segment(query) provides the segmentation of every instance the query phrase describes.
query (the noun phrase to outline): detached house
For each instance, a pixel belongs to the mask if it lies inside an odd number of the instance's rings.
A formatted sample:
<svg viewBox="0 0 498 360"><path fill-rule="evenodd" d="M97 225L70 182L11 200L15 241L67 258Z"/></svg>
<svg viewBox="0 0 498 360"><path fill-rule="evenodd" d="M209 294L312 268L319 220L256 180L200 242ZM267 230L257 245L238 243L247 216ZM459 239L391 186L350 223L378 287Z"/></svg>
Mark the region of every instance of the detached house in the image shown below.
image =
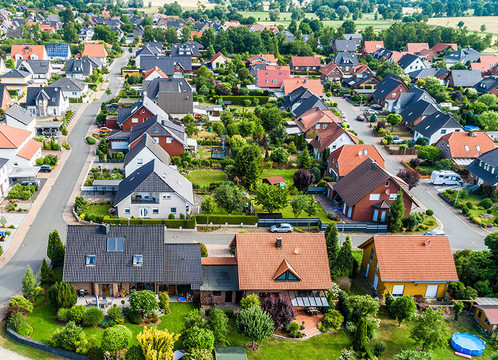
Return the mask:
<svg viewBox="0 0 498 360"><path fill-rule="evenodd" d="M335 126L327 126L327 128L323 130L318 131L317 134L310 144L313 146L313 152L316 158L321 158L323 153L328 148L330 152L341 147L345 145L353 145L359 143L359 139L354 135L346 130L339 124Z"/></svg>
<svg viewBox="0 0 498 360"><path fill-rule="evenodd" d="M380 49L384 48L384 42L382 41L364 41L362 49L362 53L365 54L371 54L375 52Z"/></svg>
<svg viewBox="0 0 498 360"><path fill-rule="evenodd" d="M448 87L454 88L459 86L464 87L473 87L482 80L482 76L481 71L477 70L450 70L446 76L447 83Z"/></svg>
<svg viewBox="0 0 498 360"><path fill-rule="evenodd" d="M155 44L147 43L144 47L136 51L135 56L135 63L138 68L141 68L141 58L144 56L154 56L158 55L162 53L162 44Z"/></svg>
<svg viewBox="0 0 498 360"><path fill-rule="evenodd" d="M8 164L6 165L10 168L15 167L25 168L34 166L37 158L41 157L41 149L42 143L36 141L32 139L33 134L31 131L22 129L21 128L0 124L0 158L8 159Z"/></svg>
<svg viewBox="0 0 498 360"><path fill-rule="evenodd" d="M441 150L443 158L451 159L458 165L464 166L469 164L477 157L495 148L493 140L484 132L475 132L471 131L469 132L455 132L444 135L439 139L435 145L437 147Z"/></svg>
<svg viewBox="0 0 498 360"><path fill-rule="evenodd" d="M486 93L494 94L494 95L498 96L498 76L490 76L483 79L474 86L474 87L479 95Z"/></svg>
<svg viewBox="0 0 498 360"><path fill-rule="evenodd" d="M398 235L375 235L359 246L363 251L361 270L377 294L382 297L389 293L394 297L409 296L419 296L429 299L442 298L446 296L449 283L459 280L457 274L449 241L446 236Z"/></svg>
<svg viewBox="0 0 498 360"><path fill-rule="evenodd" d="M289 66L291 71L296 72L318 72L321 67L320 58L315 56L294 56L290 58Z"/></svg>
<svg viewBox="0 0 498 360"><path fill-rule="evenodd" d="M20 70L25 71L30 73L32 80L36 83L45 83L51 78L53 71L50 61L46 60L22 60L22 62L18 65L17 69Z"/></svg>
<svg viewBox="0 0 498 360"><path fill-rule="evenodd" d="M149 70L145 71L144 76L142 82L142 91L146 90L151 81L157 78L161 78L164 79L168 77L158 66L155 67Z"/></svg>
<svg viewBox="0 0 498 360"><path fill-rule="evenodd" d="M132 126L140 124L156 115L160 115L162 118L169 119L169 116L148 97L145 96L140 99L130 107L121 107L117 109L117 120L115 124L112 120L106 120L106 126L112 128L119 128L124 131L129 131Z"/></svg>
<svg viewBox="0 0 498 360"><path fill-rule="evenodd" d="M115 201L115 205L119 217L126 218L146 218L167 219L171 213L177 218L182 214L186 215L190 212L194 202L192 186L191 182L170 166L155 159L140 167L133 172L120 182L116 195Z"/></svg>
<svg viewBox="0 0 498 360"><path fill-rule="evenodd" d="M65 61L70 59L71 57L71 51L68 43L50 43L45 45L46 49L47 55L51 61Z"/></svg>
<svg viewBox="0 0 498 360"><path fill-rule="evenodd" d="M405 217L410 214L412 206L415 202L410 194L408 185L401 179L389 173L368 157L363 162L334 184L329 182L328 187L328 196L331 201L338 202L342 209L343 214L354 221L377 222L384 223L392 202L397 199L399 191L402 193L405 210Z"/></svg>
<svg viewBox="0 0 498 360"><path fill-rule="evenodd" d="M231 59L227 57L220 52L217 52L210 60L212 70L217 68L222 67L227 63L231 61Z"/></svg>
<svg viewBox="0 0 498 360"><path fill-rule="evenodd" d="M407 86L399 76L393 74L389 74L378 83L376 89L374 93L374 100L380 105L388 109L388 111L392 111L394 102L399 98L402 93L406 93L409 90Z"/></svg>
<svg viewBox="0 0 498 360"><path fill-rule="evenodd" d="M151 99L165 112L176 118L185 116L187 114L193 114L193 93L192 86L182 77L180 78L156 78L150 82L144 92L144 97Z"/></svg>
<svg viewBox="0 0 498 360"><path fill-rule="evenodd" d="M83 58L79 58L73 59L66 61L65 66L65 73L67 78L75 79L80 80L84 80L93 73L93 70L99 66L90 58L85 57Z"/></svg>
<svg viewBox="0 0 498 360"><path fill-rule="evenodd" d="M326 171L328 176L332 177L336 181L348 174L363 162L368 157L372 159L380 167L385 168L384 162L383 158L374 145L354 144L356 145L344 145L331 152L329 157Z"/></svg>
<svg viewBox="0 0 498 360"><path fill-rule="evenodd" d="M476 310L474 314L474 318L481 328L488 332L491 335L498 330L498 298L478 297L475 301L476 306Z"/></svg>
<svg viewBox="0 0 498 360"><path fill-rule="evenodd" d="M458 132L463 130L460 124L450 115L446 114L442 112L436 112L426 117L416 125L413 127L414 135L413 139L416 141L420 138L427 140L427 144L433 144L437 142L443 135L455 132Z"/></svg>
<svg viewBox="0 0 498 360"><path fill-rule="evenodd" d="M410 73L412 72L421 70L427 67L420 57L410 54L406 54L398 61L398 65L402 68L405 73Z"/></svg>
<svg viewBox="0 0 498 360"><path fill-rule="evenodd" d="M96 58L97 59L102 63L106 63L107 53L106 49L104 44L91 44L87 43L84 45L84 49L82 55L84 57Z"/></svg>
<svg viewBox="0 0 498 360"><path fill-rule="evenodd" d="M405 107L400 113L403 119L401 124L405 127L411 129L418 124L428 116L441 111L435 104L428 102L424 100L419 100Z"/></svg>
<svg viewBox="0 0 498 360"><path fill-rule="evenodd" d="M472 63L476 61L480 58L481 54L477 51L472 48L468 47L469 48L464 48L455 51L443 57L448 67L450 67L454 65L458 62L465 64L468 62Z"/></svg>
<svg viewBox="0 0 498 360"><path fill-rule="evenodd" d="M21 107L17 105L14 105L8 109L5 113L5 121L8 126L26 130L33 134L35 133L36 117L27 109Z"/></svg>
<svg viewBox="0 0 498 360"><path fill-rule="evenodd" d="M263 70L257 70L256 76L257 80L258 87L260 88L279 89L285 79L290 79L291 77L290 70L289 66L268 66Z"/></svg>
<svg viewBox="0 0 498 360"><path fill-rule="evenodd" d="M411 54L417 54L421 52L423 50L429 50L429 46L428 43L407 43L403 51L408 53Z"/></svg>
<svg viewBox="0 0 498 360"><path fill-rule="evenodd" d="M494 148L494 149L482 154L476 159L471 162L466 168L469 172L468 182L481 186L489 186L498 191L498 148Z"/></svg>
<svg viewBox="0 0 498 360"><path fill-rule="evenodd" d="M27 91L26 100L26 107L31 113L39 117L63 116L69 107L69 100L64 96L61 88L57 87L29 87Z"/></svg>
<svg viewBox="0 0 498 360"><path fill-rule="evenodd" d="M303 87L307 89L316 96L321 97L323 96L322 86L321 81L317 79L299 78L292 78L290 79L285 79L282 84L282 89L285 95L289 94L293 91L298 88Z"/></svg>
<svg viewBox="0 0 498 360"><path fill-rule="evenodd" d="M350 52L338 52L332 61L338 66L341 71L345 73L349 73L353 71L355 67L359 64L359 61L355 54Z"/></svg>
<svg viewBox="0 0 498 360"><path fill-rule="evenodd" d="M11 55L10 53L11 58L15 59L16 63L22 60L49 60L46 50L44 45L21 45L13 44L11 47Z"/></svg>
<svg viewBox="0 0 498 360"><path fill-rule="evenodd" d="M75 79L69 78L60 78L49 85L49 87L58 87L61 89L64 96L69 99L80 99L84 97L88 92L88 83L80 81Z"/></svg>
<svg viewBox="0 0 498 360"><path fill-rule="evenodd" d="M437 53L439 53L443 52L447 50L456 51L458 50L458 47L456 43L438 43L432 47L431 50Z"/></svg>
<svg viewBox="0 0 498 360"><path fill-rule="evenodd" d="M301 133L305 134L308 138L308 135L313 135L310 137L314 137L316 132L326 129L329 126L336 127L337 125L342 123L342 119L336 115L330 110L324 110L316 107L310 109L294 120L294 122L299 129Z"/></svg>
<svg viewBox="0 0 498 360"><path fill-rule="evenodd" d="M21 70L13 69L0 76L0 83L5 86L9 90L16 90L19 94L27 89L33 82L31 73Z"/></svg>
<svg viewBox="0 0 498 360"><path fill-rule="evenodd" d="M168 165L170 161L170 156L152 137L152 136L146 133L126 155L124 161L125 176L129 176L137 169L153 160L156 160Z"/></svg>
<svg viewBox="0 0 498 360"><path fill-rule="evenodd" d="M349 40L335 39L333 45L333 51L338 53L341 52L356 52L359 44L354 40Z"/></svg>
<svg viewBox="0 0 498 360"><path fill-rule="evenodd" d="M334 81L341 81L344 75L343 71L341 69L335 62L332 61L320 69L321 79L321 80L325 82Z"/></svg>

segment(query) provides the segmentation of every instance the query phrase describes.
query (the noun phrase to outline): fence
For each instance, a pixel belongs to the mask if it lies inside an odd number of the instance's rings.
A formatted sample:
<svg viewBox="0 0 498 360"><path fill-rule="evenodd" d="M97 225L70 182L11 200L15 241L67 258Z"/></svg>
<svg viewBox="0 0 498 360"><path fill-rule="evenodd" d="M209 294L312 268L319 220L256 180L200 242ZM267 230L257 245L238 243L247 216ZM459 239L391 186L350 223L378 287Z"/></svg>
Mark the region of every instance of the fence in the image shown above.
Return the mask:
<svg viewBox="0 0 498 360"><path fill-rule="evenodd" d="M309 187L307 193L308 194L325 194L326 192L326 187Z"/></svg>
<svg viewBox="0 0 498 360"><path fill-rule="evenodd" d="M263 219L260 218L258 221L258 227L268 227L279 224L283 223L287 223L293 226L298 227L305 227L309 226L314 227L319 227L321 231L325 231L329 225L328 223L322 223L319 218L314 218L310 219L308 224L308 219L302 218L297 219L295 218L289 218L271 219L267 218ZM336 226L339 232L353 232L376 233L387 233L387 225L383 224L357 223L336 223Z"/></svg>

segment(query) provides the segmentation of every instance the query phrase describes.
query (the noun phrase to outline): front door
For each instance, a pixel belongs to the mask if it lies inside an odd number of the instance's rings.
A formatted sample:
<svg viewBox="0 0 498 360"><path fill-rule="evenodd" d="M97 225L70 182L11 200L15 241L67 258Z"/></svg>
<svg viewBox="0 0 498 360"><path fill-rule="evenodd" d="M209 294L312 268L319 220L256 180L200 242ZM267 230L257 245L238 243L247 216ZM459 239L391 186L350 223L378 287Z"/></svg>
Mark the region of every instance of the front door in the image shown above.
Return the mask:
<svg viewBox="0 0 498 360"><path fill-rule="evenodd" d="M385 222L386 216L387 211L386 213L386 211L382 211L381 214L380 222L381 220L381 222Z"/></svg>
<svg viewBox="0 0 498 360"><path fill-rule="evenodd" d="M231 303L232 301L232 291L226 291L225 294L225 303Z"/></svg>
<svg viewBox="0 0 498 360"><path fill-rule="evenodd" d="M426 291L425 297L428 298L435 298L437 297L438 287L440 286L436 285L428 285Z"/></svg>
<svg viewBox="0 0 498 360"><path fill-rule="evenodd" d="M100 296L113 296L113 288L112 284L99 284L99 292Z"/></svg>
<svg viewBox="0 0 498 360"><path fill-rule="evenodd" d="M168 288L168 294L171 295L176 295L176 286L174 285L169 285Z"/></svg>
<svg viewBox="0 0 498 360"><path fill-rule="evenodd" d="M378 220L379 209L378 211L378 209L374 209L373 218L371 219L375 222L379 221Z"/></svg>
<svg viewBox="0 0 498 360"><path fill-rule="evenodd" d="M140 217L143 218L147 218L149 213L149 209L147 208L140 208Z"/></svg>
<svg viewBox="0 0 498 360"><path fill-rule="evenodd" d="M374 276L373 286L375 291L377 292L378 280L378 276L376 273Z"/></svg>

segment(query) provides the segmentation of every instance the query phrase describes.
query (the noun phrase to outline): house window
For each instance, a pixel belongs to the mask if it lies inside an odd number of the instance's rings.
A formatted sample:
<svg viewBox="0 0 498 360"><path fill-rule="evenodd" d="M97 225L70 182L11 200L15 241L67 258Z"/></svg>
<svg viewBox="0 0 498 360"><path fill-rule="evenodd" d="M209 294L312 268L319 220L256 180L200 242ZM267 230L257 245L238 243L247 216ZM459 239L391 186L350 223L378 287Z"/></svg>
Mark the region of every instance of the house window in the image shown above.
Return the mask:
<svg viewBox="0 0 498 360"><path fill-rule="evenodd" d="M287 270L276 278L274 279L277 281L299 281L299 278L294 274L291 271Z"/></svg>
<svg viewBox="0 0 498 360"><path fill-rule="evenodd" d="M476 149L476 151L480 152L481 150L480 145L475 145Z"/></svg>
<svg viewBox="0 0 498 360"><path fill-rule="evenodd" d="M387 181L385 183L385 187L388 187L390 183L391 182Z"/></svg>
<svg viewBox="0 0 498 360"><path fill-rule="evenodd" d="M314 127L317 129L320 129L320 124L318 124Z"/></svg>
<svg viewBox="0 0 498 360"><path fill-rule="evenodd" d="M364 155L368 155L368 150L366 149L363 150Z"/></svg>
<svg viewBox="0 0 498 360"><path fill-rule="evenodd" d="M213 291L213 296L221 296L221 291Z"/></svg>
<svg viewBox="0 0 498 360"><path fill-rule="evenodd" d="M107 251L110 252L123 252L124 250L124 238L108 238L107 241Z"/></svg>
<svg viewBox="0 0 498 360"><path fill-rule="evenodd" d="M134 255L133 258L133 266L142 266L143 264L143 255Z"/></svg>
<svg viewBox="0 0 498 360"><path fill-rule="evenodd" d="M137 158L137 165L142 165L143 163L143 159L139 158L138 160Z"/></svg>
<svg viewBox="0 0 498 360"><path fill-rule="evenodd" d="M138 123L138 118L132 118L132 123Z"/></svg>
<svg viewBox="0 0 498 360"><path fill-rule="evenodd" d="M376 201L380 200L380 194L370 194L369 199L371 201Z"/></svg>
<svg viewBox="0 0 498 360"><path fill-rule="evenodd" d="M441 134L446 134L446 129L442 129L441 132Z"/></svg>
<svg viewBox="0 0 498 360"><path fill-rule="evenodd" d="M141 112L143 115L145 113L145 109L142 109Z"/></svg>
<svg viewBox="0 0 498 360"><path fill-rule="evenodd" d="M162 199L165 200L171 200L171 194L167 193L163 193L162 195Z"/></svg>
<svg viewBox="0 0 498 360"><path fill-rule="evenodd" d="M391 194L389 196L389 200L396 200L398 196L398 194L396 193Z"/></svg>
<svg viewBox="0 0 498 360"><path fill-rule="evenodd" d="M443 140L440 145L441 148L444 148L444 144L445 144Z"/></svg>
<svg viewBox="0 0 498 360"><path fill-rule="evenodd" d="M466 152L467 151L468 152L469 151L469 147L470 146L466 145L464 147Z"/></svg>
<svg viewBox="0 0 498 360"><path fill-rule="evenodd" d="M87 255L86 258L86 265L89 266L95 266L96 260L96 256L94 255Z"/></svg>
<svg viewBox="0 0 498 360"><path fill-rule="evenodd" d="M172 142L173 138L171 137L167 137L166 139L166 143L169 144Z"/></svg>
<svg viewBox="0 0 498 360"><path fill-rule="evenodd" d="M153 212L152 210L153 214L159 214L159 209L157 208L153 208Z"/></svg>
<svg viewBox="0 0 498 360"><path fill-rule="evenodd" d="M370 255L369 261L372 261L374 253L374 248L372 247Z"/></svg>
<svg viewBox="0 0 498 360"><path fill-rule="evenodd" d="M176 207L172 207L170 210L171 213L176 213L177 210Z"/></svg>
<svg viewBox="0 0 498 360"><path fill-rule="evenodd" d="M377 261L376 268L377 272L379 269L379 265Z"/></svg>
<svg viewBox="0 0 498 360"><path fill-rule="evenodd" d="M276 81L278 80L274 79L273 78L272 83L276 84L278 82Z"/></svg>
<svg viewBox="0 0 498 360"><path fill-rule="evenodd" d="M130 214L130 208L125 208L124 211L125 214Z"/></svg>
<svg viewBox="0 0 498 360"><path fill-rule="evenodd" d="M153 139L153 143L157 143L155 144L159 143L159 138L158 137L154 137Z"/></svg>
<svg viewBox="0 0 498 360"><path fill-rule="evenodd" d="M392 93L392 98L395 98L396 97L396 93L394 93L396 92Z"/></svg>
<svg viewBox="0 0 498 360"><path fill-rule="evenodd" d="M404 285L393 285L392 295L395 296L403 296L404 289Z"/></svg>

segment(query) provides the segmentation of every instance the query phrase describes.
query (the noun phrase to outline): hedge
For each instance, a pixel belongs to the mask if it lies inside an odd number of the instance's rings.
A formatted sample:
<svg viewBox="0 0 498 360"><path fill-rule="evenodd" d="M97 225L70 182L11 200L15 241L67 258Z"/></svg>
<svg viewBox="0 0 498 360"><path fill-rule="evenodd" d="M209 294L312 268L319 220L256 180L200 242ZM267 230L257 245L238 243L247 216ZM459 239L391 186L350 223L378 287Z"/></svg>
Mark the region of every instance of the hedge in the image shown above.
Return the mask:
<svg viewBox="0 0 498 360"><path fill-rule="evenodd" d="M259 99L259 105L262 105L268 103L270 97L266 96L214 96L213 98L215 102L221 97L224 102L228 101L233 105L244 105L244 101L247 100L251 100L252 104L254 99Z"/></svg>
<svg viewBox="0 0 498 360"><path fill-rule="evenodd" d="M78 97L80 98L69 98L69 103L83 103L83 101L82 97Z"/></svg>
<svg viewBox="0 0 498 360"><path fill-rule="evenodd" d="M238 225L242 223L245 225L255 225L258 221L258 217L254 215L253 216L239 215L209 215L209 223L218 224L222 225L226 223L230 225ZM207 223L207 216L203 214L199 215L194 216L198 224L202 225Z"/></svg>
<svg viewBox="0 0 498 360"><path fill-rule="evenodd" d="M196 224L195 218L191 220L175 219L143 219L133 218L129 219L125 218L119 218L107 216L103 218L103 222L109 224L134 225L138 224L145 225L156 225L160 224L164 225L169 228L184 228L191 229L195 228Z"/></svg>
<svg viewBox="0 0 498 360"><path fill-rule="evenodd" d="M88 136L87 138L86 136L86 140L88 144L92 145L96 143L96 140L92 137Z"/></svg>

